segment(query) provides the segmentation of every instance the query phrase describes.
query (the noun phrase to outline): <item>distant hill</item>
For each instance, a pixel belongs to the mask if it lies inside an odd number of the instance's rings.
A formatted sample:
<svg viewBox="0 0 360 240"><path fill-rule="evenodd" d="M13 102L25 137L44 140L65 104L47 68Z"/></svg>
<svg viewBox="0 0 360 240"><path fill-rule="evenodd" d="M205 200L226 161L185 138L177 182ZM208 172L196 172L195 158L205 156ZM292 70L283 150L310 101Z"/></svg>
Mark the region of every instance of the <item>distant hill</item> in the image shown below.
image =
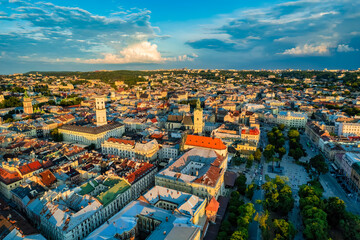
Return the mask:
<svg viewBox="0 0 360 240"><path fill-rule="evenodd" d="M77 78L84 79L98 79L102 80L102 81L110 84L115 82L116 81L123 81L127 84L129 85L133 85L137 83L139 81L143 81L145 80L141 76L149 75L149 73L144 71L136 71L122 70L119 70L115 71L100 71L84 72L74 71L76 72L66 71L49 71L41 72L33 71L25 73L25 75L34 74L38 73L46 76L68 76L66 77L72 76L76 76Z"/></svg>

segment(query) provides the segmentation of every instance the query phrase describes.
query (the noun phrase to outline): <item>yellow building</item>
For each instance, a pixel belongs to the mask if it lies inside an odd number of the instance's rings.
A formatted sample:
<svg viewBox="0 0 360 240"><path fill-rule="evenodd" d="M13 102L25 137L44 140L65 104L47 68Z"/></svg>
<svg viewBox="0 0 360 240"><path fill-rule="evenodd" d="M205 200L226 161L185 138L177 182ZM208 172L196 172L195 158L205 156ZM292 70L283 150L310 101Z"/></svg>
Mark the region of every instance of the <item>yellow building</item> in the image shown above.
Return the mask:
<svg viewBox="0 0 360 240"><path fill-rule="evenodd" d="M253 142L245 141L241 141L236 144L236 148L234 148L238 151L251 151L255 152L257 148L257 144Z"/></svg>
<svg viewBox="0 0 360 240"><path fill-rule="evenodd" d="M31 97L30 99L25 91L25 95L23 99L23 105L24 113L27 114L33 114L33 110Z"/></svg>

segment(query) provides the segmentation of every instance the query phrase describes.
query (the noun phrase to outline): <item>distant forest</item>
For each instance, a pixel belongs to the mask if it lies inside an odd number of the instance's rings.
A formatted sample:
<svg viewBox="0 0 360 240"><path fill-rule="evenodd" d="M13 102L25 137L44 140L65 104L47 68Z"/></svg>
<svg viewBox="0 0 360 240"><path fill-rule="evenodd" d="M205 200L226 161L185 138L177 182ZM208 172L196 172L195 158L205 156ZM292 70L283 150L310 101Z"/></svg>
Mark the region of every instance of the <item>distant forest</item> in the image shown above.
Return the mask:
<svg viewBox="0 0 360 240"><path fill-rule="evenodd" d="M135 85L138 81L142 81L145 79L138 76L144 76L149 75L149 72L141 71L117 70L119 71L105 71L93 72L95 71L89 72L66 72L68 71L60 72L62 71L56 72L58 71L52 72L38 72L34 71L26 73L25 75L36 74L36 73L48 76L54 76L59 77L63 76L68 77L75 76L80 79L85 79L89 80L94 79L98 79L106 83L112 84L116 81L123 81L127 84L131 86L131 85Z"/></svg>
<svg viewBox="0 0 360 240"><path fill-rule="evenodd" d="M252 70L235 71L239 74L234 77L234 71L225 70L221 70L218 72L204 71L193 73L187 72L183 70L174 70L174 74L187 74L191 76L200 76L209 80L222 81L221 76L228 77L233 77L236 79L248 79L250 74L253 78L260 77L267 77L270 75L275 75L274 81L283 81L286 79L296 78L298 79L311 78L315 76L317 81L339 81L338 77L339 72L320 71L314 70L304 71L300 70L296 71L283 71L276 73L270 71L264 70L260 71ZM34 71L26 73L25 75L34 74L38 73L43 75L52 76L69 76L67 77L75 76L81 79L99 79L106 83L112 84L116 81L123 81L130 86L134 85L140 81L144 81L143 76L147 76L155 74L161 74L166 71L143 71L121 70L115 70L117 71L79 72L38 72ZM354 87L356 88L360 86L358 77L360 76L360 72L345 72L345 75L341 79L345 85Z"/></svg>

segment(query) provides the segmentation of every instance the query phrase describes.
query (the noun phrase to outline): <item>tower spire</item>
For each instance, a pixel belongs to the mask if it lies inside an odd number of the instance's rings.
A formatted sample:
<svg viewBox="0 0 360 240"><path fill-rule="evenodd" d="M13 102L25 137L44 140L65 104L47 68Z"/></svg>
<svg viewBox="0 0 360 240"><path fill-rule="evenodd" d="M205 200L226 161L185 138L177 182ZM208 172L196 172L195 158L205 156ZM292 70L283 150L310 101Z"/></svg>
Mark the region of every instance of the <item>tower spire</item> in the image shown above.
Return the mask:
<svg viewBox="0 0 360 240"><path fill-rule="evenodd" d="M201 102L199 98L198 97L196 104L196 109L201 109Z"/></svg>

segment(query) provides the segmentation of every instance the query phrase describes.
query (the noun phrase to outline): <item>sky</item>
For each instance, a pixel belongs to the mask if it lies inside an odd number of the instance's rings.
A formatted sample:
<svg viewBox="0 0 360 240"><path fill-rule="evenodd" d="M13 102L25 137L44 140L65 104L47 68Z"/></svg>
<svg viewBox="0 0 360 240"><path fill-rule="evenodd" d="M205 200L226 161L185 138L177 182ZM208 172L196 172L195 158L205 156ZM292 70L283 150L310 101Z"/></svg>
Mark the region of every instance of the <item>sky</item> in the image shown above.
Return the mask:
<svg viewBox="0 0 360 240"><path fill-rule="evenodd" d="M275 0L271 1L259 0L255 1L243 0L185 0L179 1L143 0L0 0L0 74L23 73L29 71L79 71L135 69L139 70L184 68L209 69L325 69L360 69L360 0L303 0L293 1Z"/></svg>

